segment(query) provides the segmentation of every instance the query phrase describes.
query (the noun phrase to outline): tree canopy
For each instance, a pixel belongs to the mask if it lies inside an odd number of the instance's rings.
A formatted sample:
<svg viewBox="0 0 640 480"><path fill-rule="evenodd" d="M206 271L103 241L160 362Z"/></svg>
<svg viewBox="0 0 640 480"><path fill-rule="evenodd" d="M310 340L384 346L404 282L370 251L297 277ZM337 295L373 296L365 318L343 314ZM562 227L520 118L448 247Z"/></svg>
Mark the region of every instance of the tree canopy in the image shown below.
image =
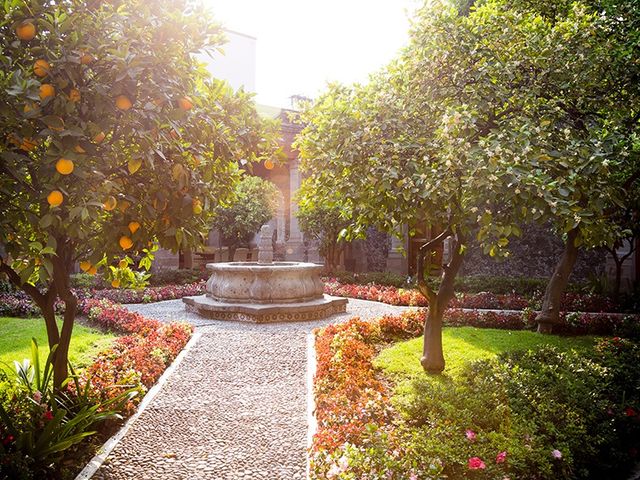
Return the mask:
<svg viewBox="0 0 640 480"><path fill-rule="evenodd" d="M118 265L113 271L114 286L127 284L132 255L142 255L141 267L149 267L154 243L174 250L198 242L208 228L214 207L230 196L239 177L239 165L270 156L277 147L273 125L261 121L256 112L250 94L236 93L219 81L211 80L193 54L219 46L224 39L221 29L205 8L191 1L153 1L101 2L80 0L43 2L11 0L0 6L0 187L0 240L5 252L0 262L0 270L30 294L42 309L47 323L50 347L59 343L56 382L66 373L66 356L76 304L67 279L76 260L90 274L107 265ZM53 305L57 297L66 303L65 323L60 333L53 318Z"/></svg>
<svg viewBox="0 0 640 480"><path fill-rule="evenodd" d="M405 223L411 232L416 225L427 224L432 229L432 240L422 247L418 259L420 289L429 299L430 313L425 326L425 368L436 372L444 367L440 342L441 313L453 295L453 280L462 262L468 239L474 234L490 256L508 255L509 236L520 235L519 223L530 220L551 221L559 233L569 235L573 245L595 246L611 243L621 230L609 214L623 203L624 181L614 174L638 158L630 140L638 131L638 65L631 53L638 50L628 25L637 21L637 10L629 9L614 19L589 2L562 2L490 0L476 3L467 11L443 2L430 2L416 13L409 45L390 66L371 78L368 84L351 86L332 85L302 117L307 124L298 142L305 168L309 170L318 189L329 201L349 209L354 220L350 235L359 236L369 224L397 234ZM429 274L432 251L448 237L452 239L452 257L444 269L439 291L432 291L422 277Z"/></svg>

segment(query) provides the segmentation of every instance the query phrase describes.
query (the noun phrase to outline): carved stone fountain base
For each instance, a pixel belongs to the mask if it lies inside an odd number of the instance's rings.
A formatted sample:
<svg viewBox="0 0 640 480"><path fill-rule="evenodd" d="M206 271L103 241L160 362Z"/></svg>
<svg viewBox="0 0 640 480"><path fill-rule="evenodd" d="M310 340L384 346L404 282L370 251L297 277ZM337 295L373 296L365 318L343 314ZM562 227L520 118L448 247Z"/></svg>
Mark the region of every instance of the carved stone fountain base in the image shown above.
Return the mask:
<svg viewBox="0 0 640 480"><path fill-rule="evenodd" d="M292 322L318 320L346 311L347 299L326 295L322 297L299 303L276 303L266 304L244 303L229 303L216 300L206 295L191 297L184 297L183 301L188 311L193 311L201 316L217 320L238 321L256 323Z"/></svg>
<svg viewBox="0 0 640 480"><path fill-rule="evenodd" d="M233 262L206 264L212 273L206 285L206 295L182 298L186 308L204 317L220 320L241 321L256 323L289 322L317 320L346 311L347 299L323 294L323 284L320 277L323 266L314 264L298 262Z"/></svg>

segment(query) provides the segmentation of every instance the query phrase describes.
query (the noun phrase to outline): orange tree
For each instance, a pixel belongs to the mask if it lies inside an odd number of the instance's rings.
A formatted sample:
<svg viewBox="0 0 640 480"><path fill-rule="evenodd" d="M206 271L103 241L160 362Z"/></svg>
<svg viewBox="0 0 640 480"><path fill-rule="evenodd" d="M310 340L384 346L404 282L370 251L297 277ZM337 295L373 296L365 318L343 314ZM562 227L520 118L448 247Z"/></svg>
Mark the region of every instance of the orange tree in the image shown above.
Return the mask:
<svg viewBox="0 0 640 480"><path fill-rule="evenodd" d="M139 267L149 268L156 244L173 250L196 243L207 229L213 207L228 196L239 175L239 164L248 164L270 153L275 144L272 127L259 120L249 94L235 94L221 82L207 79L207 74L197 63L193 54L220 44L224 40L220 28L205 9L181 0L106 2L73 0L63 1L12 1L0 5L0 244L0 271L32 297L44 315L50 349L57 345L54 364L55 385L59 387L67 376L67 355L78 302L68 280L76 262L91 275L102 269L115 286L125 286L132 278L133 257L139 259ZM64 318L60 329L55 321L54 304L58 299L64 303Z"/></svg>

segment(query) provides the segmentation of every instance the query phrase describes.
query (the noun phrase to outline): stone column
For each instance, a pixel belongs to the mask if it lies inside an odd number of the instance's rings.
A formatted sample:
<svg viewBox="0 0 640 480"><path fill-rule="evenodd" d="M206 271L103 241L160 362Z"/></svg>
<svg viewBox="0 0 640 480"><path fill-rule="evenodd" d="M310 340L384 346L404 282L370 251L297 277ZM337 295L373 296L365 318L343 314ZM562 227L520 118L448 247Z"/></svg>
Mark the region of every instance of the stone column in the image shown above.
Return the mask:
<svg viewBox="0 0 640 480"><path fill-rule="evenodd" d="M279 245L284 245L286 239L285 236L286 221L285 216L284 198L282 196L279 201L278 208L276 214L276 224L277 238L276 243Z"/></svg>
<svg viewBox="0 0 640 480"><path fill-rule="evenodd" d="M296 214L298 210L298 206L295 199L295 195L300 186L300 175L297 160L290 163L290 219L289 237L286 243L286 260L291 261L304 261L304 247L302 234L299 228L299 224Z"/></svg>

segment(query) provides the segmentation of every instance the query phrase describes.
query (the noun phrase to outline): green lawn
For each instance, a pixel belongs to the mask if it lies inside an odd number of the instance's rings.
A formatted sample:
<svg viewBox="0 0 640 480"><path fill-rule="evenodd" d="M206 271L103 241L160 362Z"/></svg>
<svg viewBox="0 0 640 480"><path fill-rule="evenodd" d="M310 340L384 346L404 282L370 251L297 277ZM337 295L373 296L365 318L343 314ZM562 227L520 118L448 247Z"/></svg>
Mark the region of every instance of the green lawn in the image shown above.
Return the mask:
<svg viewBox="0 0 640 480"><path fill-rule="evenodd" d="M563 349L591 349L596 338L591 336L571 337L563 337L551 335L543 335L528 331L514 331L494 329L483 329L472 327L452 327L443 329L443 347L446 365L445 375L455 377L466 363L477 360L493 358L502 352L516 350L529 349L544 345L550 345ZM381 352L375 361L375 365L381 368L391 377L399 383L409 380L424 373L419 362L422 352L422 336L411 340L397 343Z"/></svg>
<svg viewBox="0 0 640 480"><path fill-rule="evenodd" d="M41 364L45 363L48 352L48 346L44 320L40 318L33 319L0 317L0 368L14 373L13 360L21 361L26 358L30 358L31 337L35 337L38 342ZM115 337L114 335L105 333L76 324L74 327L70 350L70 360L74 368L80 368L89 364L93 356L103 349L109 346Z"/></svg>

